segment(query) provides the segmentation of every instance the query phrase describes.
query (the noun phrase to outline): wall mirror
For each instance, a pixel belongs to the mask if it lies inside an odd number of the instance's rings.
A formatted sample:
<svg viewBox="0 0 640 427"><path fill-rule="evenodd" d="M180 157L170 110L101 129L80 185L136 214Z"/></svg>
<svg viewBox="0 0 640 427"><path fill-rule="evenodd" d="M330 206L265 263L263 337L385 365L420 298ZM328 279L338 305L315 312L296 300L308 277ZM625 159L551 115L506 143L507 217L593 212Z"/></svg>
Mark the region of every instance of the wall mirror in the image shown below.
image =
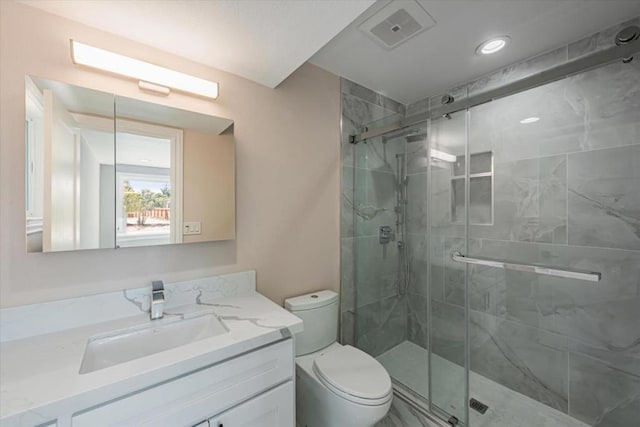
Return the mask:
<svg viewBox="0 0 640 427"><path fill-rule="evenodd" d="M196 113L27 75L25 83L25 191L27 252L47 252L157 245L235 239L235 170L232 120Z"/></svg>

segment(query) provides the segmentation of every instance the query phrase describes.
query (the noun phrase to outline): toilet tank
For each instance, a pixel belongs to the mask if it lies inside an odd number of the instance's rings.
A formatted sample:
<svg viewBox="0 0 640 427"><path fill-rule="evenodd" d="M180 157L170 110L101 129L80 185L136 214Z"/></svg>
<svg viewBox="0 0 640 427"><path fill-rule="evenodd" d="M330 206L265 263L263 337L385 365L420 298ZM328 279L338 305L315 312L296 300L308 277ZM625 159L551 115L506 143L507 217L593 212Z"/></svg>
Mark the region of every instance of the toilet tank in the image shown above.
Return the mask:
<svg viewBox="0 0 640 427"><path fill-rule="evenodd" d="M296 356L308 354L326 347L337 341L338 331L338 293L328 290L325 290L313 293L290 298L285 300L285 308L301 319L303 320L304 331L295 335Z"/></svg>

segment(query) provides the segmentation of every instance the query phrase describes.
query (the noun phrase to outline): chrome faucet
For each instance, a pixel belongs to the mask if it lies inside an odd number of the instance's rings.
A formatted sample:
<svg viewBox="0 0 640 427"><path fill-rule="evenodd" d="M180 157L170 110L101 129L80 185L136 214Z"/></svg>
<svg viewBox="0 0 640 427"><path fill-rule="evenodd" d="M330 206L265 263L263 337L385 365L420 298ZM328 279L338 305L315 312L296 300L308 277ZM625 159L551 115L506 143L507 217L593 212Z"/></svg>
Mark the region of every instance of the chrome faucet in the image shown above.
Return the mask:
<svg viewBox="0 0 640 427"><path fill-rule="evenodd" d="M152 293L150 314L151 316L151 320L159 319L163 317L163 311L165 299L164 296L164 285L162 281L152 281Z"/></svg>

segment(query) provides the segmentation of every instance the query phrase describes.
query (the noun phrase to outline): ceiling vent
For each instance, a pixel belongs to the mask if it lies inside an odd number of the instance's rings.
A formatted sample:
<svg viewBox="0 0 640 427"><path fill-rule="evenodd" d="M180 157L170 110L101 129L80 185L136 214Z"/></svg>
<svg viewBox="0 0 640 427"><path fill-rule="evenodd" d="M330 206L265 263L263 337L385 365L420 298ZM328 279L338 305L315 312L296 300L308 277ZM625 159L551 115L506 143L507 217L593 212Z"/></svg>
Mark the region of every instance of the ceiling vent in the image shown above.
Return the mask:
<svg viewBox="0 0 640 427"><path fill-rule="evenodd" d="M387 50L393 49L413 37L431 28L436 25L435 20L415 1L392 1L358 26L358 29Z"/></svg>

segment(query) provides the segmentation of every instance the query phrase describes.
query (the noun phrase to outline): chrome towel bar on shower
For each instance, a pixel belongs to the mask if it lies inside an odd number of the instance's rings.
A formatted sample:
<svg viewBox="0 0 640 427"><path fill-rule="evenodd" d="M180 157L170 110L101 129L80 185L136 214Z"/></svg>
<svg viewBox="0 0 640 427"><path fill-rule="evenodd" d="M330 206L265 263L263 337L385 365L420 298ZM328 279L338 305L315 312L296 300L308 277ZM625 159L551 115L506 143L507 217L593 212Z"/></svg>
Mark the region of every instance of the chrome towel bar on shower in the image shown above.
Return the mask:
<svg viewBox="0 0 640 427"><path fill-rule="evenodd" d="M514 270L527 272L531 272L544 275L573 279L584 280L592 282L599 282L601 279L601 272L590 272L577 270L561 269L558 268L532 264L522 264L505 261L483 258L472 258L465 256L459 252L455 252L451 254L452 260L457 262L485 266L510 270Z"/></svg>

